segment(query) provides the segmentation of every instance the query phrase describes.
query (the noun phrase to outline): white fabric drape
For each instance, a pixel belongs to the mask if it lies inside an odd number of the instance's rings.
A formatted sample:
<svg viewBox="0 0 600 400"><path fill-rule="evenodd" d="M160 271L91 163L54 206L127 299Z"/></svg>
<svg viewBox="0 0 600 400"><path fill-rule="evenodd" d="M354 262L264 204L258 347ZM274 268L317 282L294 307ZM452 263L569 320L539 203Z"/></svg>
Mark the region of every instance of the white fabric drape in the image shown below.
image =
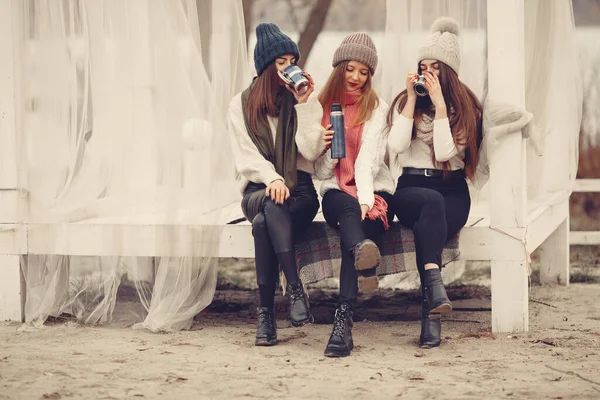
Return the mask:
<svg viewBox="0 0 600 400"><path fill-rule="evenodd" d="M48 316L67 312L90 324L110 321L120 286L132 283L148 313L138 317L139 326L156 331L189 328L193 317L210 303L216 286L218 243L223 216L219 210L238 199L225 124L228 100L248 82L242 9L239 2L180 0L13 0L15 37L19 38L17 61L23 69L17 83L21 106L19 112L21 143L20 183L28 192L28 209L24 218L33 231L70 223L104 230L99 247L110 253L99 256L54 256L28 253L23 263L26 286L26 326L41 326ZM147 234L138 243L121 243L118 234L122 226L142 227ZM200 34L200 26L216 27L209 38ZM46 235L51 246L59 244L61 237ZM214 49L209 53L202 52L205 45ZM206 68L211 65L210 78Z"/></svg>

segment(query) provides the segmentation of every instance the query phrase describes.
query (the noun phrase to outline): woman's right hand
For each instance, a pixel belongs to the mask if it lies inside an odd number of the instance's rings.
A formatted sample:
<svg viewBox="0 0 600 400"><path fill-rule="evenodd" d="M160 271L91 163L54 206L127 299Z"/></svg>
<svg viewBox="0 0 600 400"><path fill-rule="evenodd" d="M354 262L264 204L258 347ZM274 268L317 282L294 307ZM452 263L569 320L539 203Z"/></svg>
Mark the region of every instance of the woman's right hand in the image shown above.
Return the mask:
<svg viewBox="0 0 600 400"><path fill-rule="evenodd" d="M282 180L278 179L268 184L266 188L266 195L272 199L276 204L281 204L290 197L290 193L288 188Z"/></svg>
<svg viewBox="0 0 600 400"><path fill-rule="evenodd" d="M407 76L406 82L406 86L407 94L409 100L416 100L417 95L414 89L414 84L418 79L418 75L414 73L409 73Z"/></svg>
<svg viewBox="0 0 600 400"><path fill-rule="evenodd" d="M329 150L331 147L332 140L334 135L334 131L330 129L333 127L330 123L325 129L326 129L324 133L323 139L325 147L325 150Z"/></svg>

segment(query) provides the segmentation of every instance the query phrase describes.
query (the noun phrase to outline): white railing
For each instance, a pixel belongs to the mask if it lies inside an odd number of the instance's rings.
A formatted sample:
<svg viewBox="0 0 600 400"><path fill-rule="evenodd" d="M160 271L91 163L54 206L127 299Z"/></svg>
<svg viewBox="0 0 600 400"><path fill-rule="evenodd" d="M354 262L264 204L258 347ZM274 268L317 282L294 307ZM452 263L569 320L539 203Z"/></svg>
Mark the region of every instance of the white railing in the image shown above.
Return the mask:
<svg viewBox="0 0 600 400"><path fill-rule="evenodd" d="M570 231L570 245L600 245L600 231ZM577 179L574 188L574 192L589 192L600 193L600 179Z"/></svg>

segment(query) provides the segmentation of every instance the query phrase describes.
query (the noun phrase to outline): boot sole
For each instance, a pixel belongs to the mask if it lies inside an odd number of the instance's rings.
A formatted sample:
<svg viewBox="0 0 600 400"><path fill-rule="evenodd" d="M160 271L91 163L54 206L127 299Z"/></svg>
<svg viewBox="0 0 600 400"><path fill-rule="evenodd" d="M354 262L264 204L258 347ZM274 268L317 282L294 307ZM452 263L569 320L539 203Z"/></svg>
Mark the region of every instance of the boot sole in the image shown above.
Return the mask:
<svg viewBox="0 0 600 400"><path fill-rule="evenodd" d="M429 311L430 314L445 313L452 311L452 305L449 303L444 303Z"/></svg>
<svg viewBox="0 0 600 400"><path fill-rule="evenodd" d="M378 280L377 276L369 277L358 276L358 285L359 291L364 292L362 293L372 291L378 289Z"/></svg>
<svg viewBox="0 0 600 400"><path fill-rule="evenodd" d="M440 346L440 343L438 342L436 343L420 343L419 346L420 348L425 349L430 349L435 348Z"/></svg>
<svg viewBox="0 0 600 400"><path fill-rule="evenodd" d="M371 241L367 241L362 244L357 250L355 257L355 267L357 271L361 271L371 269L376 267L379 265L381 257L380 251L375 243Z"/></svg>
<svg viewBox="0 0 600 400"><path fill-rule="evenodd" d="M303 326L307 324L310 324L314 322L314 317L310 314L308 319L297 321L290 320L291 325L294 327L299 327Z"/></svg>
<svg viewBox="0 0 600 400"><path fill-rule="evenodd" d="M255 342L255 346L267 347L277 345L278 341L277 339L273 339L269 340L265 339L257 339Z"/></svg>
<svg viewBox="0 0 600 400"><path fill-rule="evenodd" d="M347 351L325 351L324 356L332 358L336 358L345 357L349 356L351 353L351 351L349 350Z"/></svg>
<svg viewBox="0 0 600 400"><path fill-rule="evenodd" d="M353 348L353 340L350 344L350 345L349 349L345 350L337 349L329 349L331 350L326 349L324 353L324 356L332 358L335 358L346 357L350 355Z"/></svg>

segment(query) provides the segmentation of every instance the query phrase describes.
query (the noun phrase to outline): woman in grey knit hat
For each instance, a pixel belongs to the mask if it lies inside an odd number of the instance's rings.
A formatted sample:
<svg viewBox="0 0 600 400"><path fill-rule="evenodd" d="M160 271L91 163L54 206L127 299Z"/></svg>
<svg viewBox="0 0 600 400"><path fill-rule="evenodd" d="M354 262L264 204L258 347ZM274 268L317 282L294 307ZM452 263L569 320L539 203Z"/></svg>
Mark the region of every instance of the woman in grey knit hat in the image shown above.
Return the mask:
<svg viewBox="0 0 600 400"><path fill-rule="evenodd" d="M247 220L251 222L254 239L256 270L260 301L257 311L258 320L255 345L260 346L269 346L277 343L277 336L274 309L274 299L280 268L286 277L287 285L286 289L290 304L289 318L293 326L300 326L312 320L303 286L298 275L295 254L294 234L307 229L319 209L318 197L311 176L314 171L313 163L324 149L319 134L304 136L305 141L298 140L296 134L299 124L294 106L307 101L314 88L313 80L306 74L310 84L307 93L299 95L283 82L277 73L299 60L300 56L297 45L274 24L264 23L256 27L257 43L253 54L257 75L247 89L235 96L230 103L228 117L228 131L236 167L241 178L242 210Z"/></svg>
<svg viewBox="0 0 600 400"><path fill-rule="evenodd" d="M334 229L339 229L342 258L340 277L340 301L336 309L332 332L325 350L325 356L336 357L348 356L353 348L352 332L354 304L358 295L359 285L362 291L377 288L376 268L379 263L380 255L377 243L388 228L392 217L388 205L394 191L394 183L390 170L384 162L387 142L382 138L388 106L377 96L372 87L372 77L376 70L378 58L374 43L366 33L353 33L345 38L334 54L332 72L319 97L319 101L297 106L299 121L308 121L298 129L298 136L312 137L315 132L322 135L326 150L315 163L315 174L322 182L320 192L323 197L322 210L327 223ZM332 139L337 133L331 130L329 111L333 103L338 103L343 107L345 130L345 157L340 159L333 158L330 150Z"/></svg>
<svg viewBox="0 0 600 400"><path fill-rule="evenodd" d="M417 262L423 296L420 346L426 348L440 346L441 314L450 311L452 306L444 287L440 271L442 250L447 239L456 235L465 224L469 214L471 201L466 180L474 177L478 159L478 151L482 138L482 107L476 96L458 77L460 64L459 27L455 20L445 17L435 21L431 28L432 33L419 52L417 73L409 73L406 79L406 88L394 100L388 115L389 147L391 155L402 153L402 173L398 180L393 202L393 207L400 222L414 231ZM414 86L419 80L419 75L424 77L425 96L418 96Z"/></svg>

